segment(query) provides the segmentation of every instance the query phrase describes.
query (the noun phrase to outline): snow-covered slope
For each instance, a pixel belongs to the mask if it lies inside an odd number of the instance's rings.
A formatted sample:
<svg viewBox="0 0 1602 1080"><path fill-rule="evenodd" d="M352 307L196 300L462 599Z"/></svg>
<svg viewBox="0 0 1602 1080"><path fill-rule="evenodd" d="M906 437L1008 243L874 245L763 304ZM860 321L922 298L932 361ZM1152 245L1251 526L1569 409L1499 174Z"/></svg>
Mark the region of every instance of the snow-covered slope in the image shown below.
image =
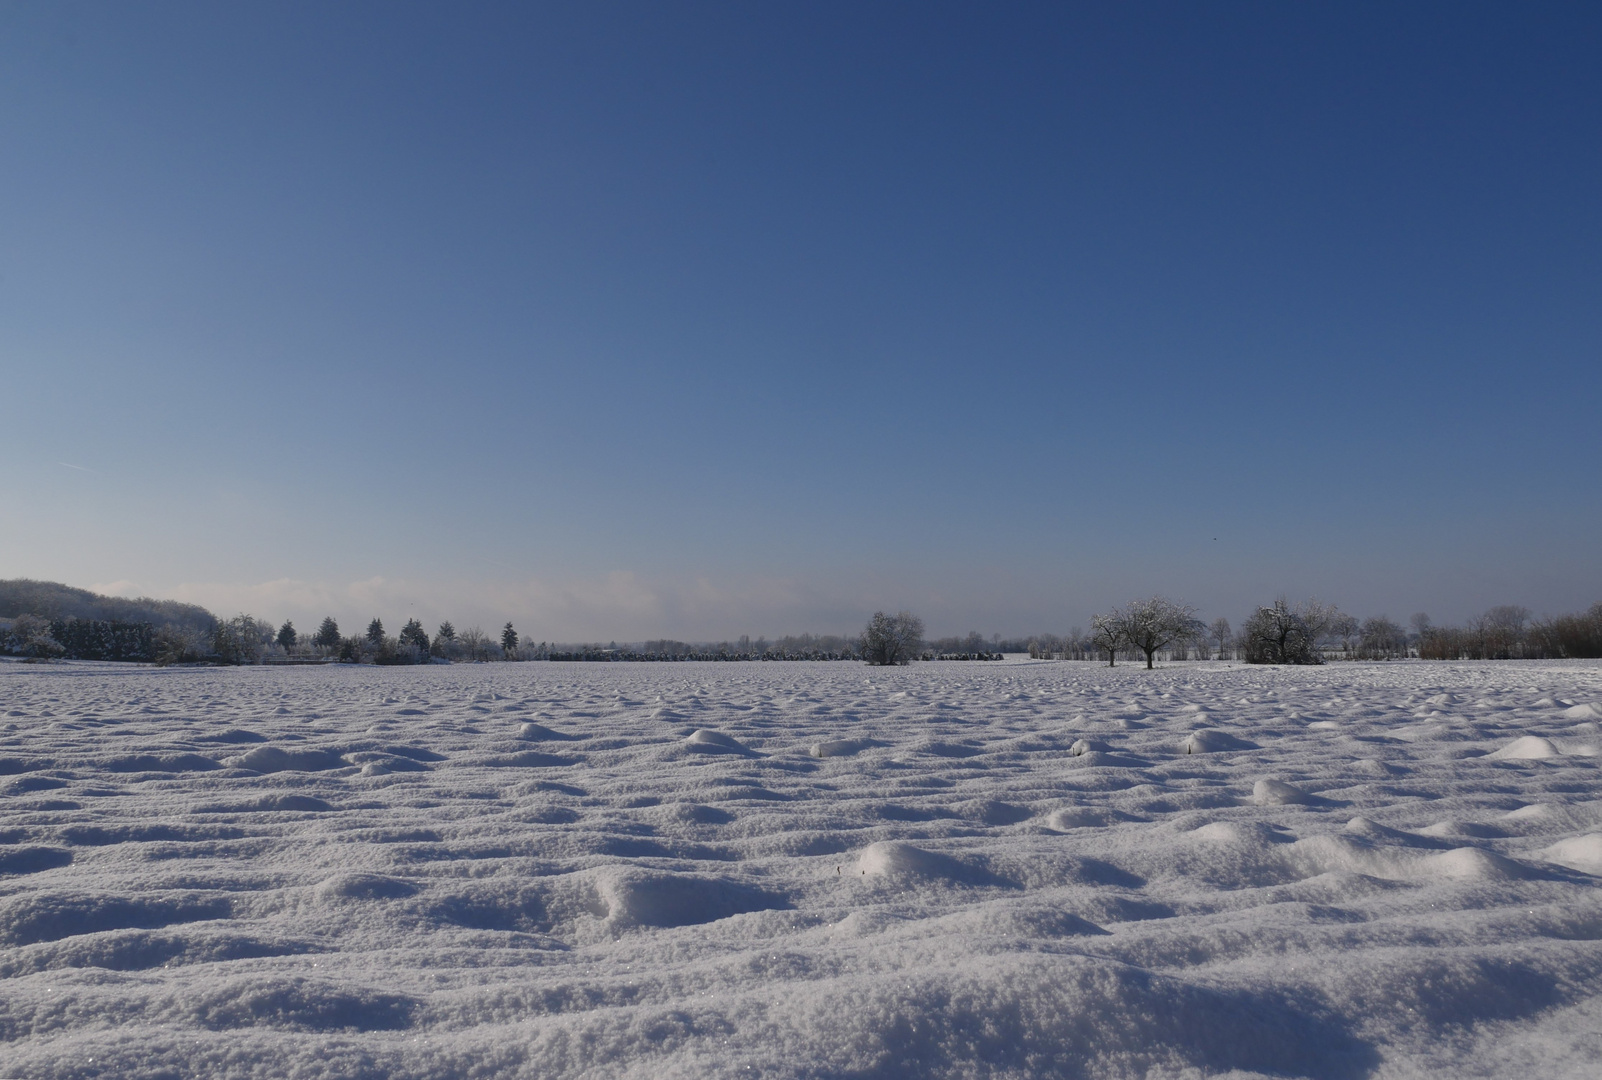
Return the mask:
<svg viewBox="0 0 1602 1080"><path fill-rule="evenodd" d="M1187 664L1154 671L1075 664L928 664L887 671L840 663L601 665L533 663L401 669L158 670L98 665L0 664L0 1076L591 1077L1202 1076L1592 1076L1602 1053L1602 669L1594 664L1345 664L1304 671Z"/></svg>

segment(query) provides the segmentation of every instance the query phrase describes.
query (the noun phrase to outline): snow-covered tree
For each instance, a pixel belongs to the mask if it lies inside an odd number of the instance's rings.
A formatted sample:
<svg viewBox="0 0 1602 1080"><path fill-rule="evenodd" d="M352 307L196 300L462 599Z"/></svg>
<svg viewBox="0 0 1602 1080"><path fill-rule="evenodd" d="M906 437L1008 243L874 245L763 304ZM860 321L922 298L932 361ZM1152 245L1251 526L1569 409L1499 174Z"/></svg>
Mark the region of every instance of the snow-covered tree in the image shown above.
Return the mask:
<svg viewBox="0 0 1602 1080"><path fill-rule="evenodd" d="M381 644L384 638L384 628L380 618L375 616L370 623L366 631L366 636L367 640L375 645Z"/></svg>
<svg viewBox="0 0 1602 1080"><path fill-rule="evenodd" d="M1116 666L1116 652L1128 645L1120 612L1115 609L1111 612L1093 615L1091 621L1091 643L1097 651L1107 653L1110 668Z"/></svg>
<svg viewBox="0 0 1602 1080"><path fill-rule="evenodd" d="M508 621L505 625L501 634L501 646L503 651L508 658L514 657L518 646L519 639L512 622Z"/></svg>
<svg viewBox="0 0 1602 1080"><path fill-rule="evenodd" d="M1329 609L1311 600L1293 608L1282 596L1269 606L1260 608L1247 620L1242 629L1245 647L1245 658L1248 663L1273 664L1322 664L1323 658L1316 646L1321 624L1327 625Z"/></svg>
<svg viewBox="0 0 1602 1080"><path fill-rule="evenodd" d="M297 632L293 626L292 621L286 620L279 629L276 636L277 644L288 650L297 644L298 636Z"/></svg>
<svg viewBox="0 0 1602 1080"><path fill-rule="evenodd" d="M49 658L63 655L66 650L52 635L49 620L34 614L21 614L13 621L8 641L10 650L24 656L39 658Z"/></svg>
<svg viewBox="0 0 1602 1080"><path fill-rule="evenodd" d="M403 646L411 646L419 650L419 655L426 659L429 652L429 638L419 621L414 618L408 621L398 635L399 643Z"/></svg>
<svg viewBox="0 0 1602 1080"><path fill-rule="evenodd" d="M1141 651L1145 656L1148 669L1154 668L1155 653L1176 642L1196 636L1201 630L1192 607L1157 595L1147 599L1134 601L1111 614L1121 626L1123 639L1132 647Z"/></svg>
<svg viewBox="0 0 1602 1080"><path fill-rule="evenodd" d="M872 666L904 665L917 656L922 645L924 629L921 619L906 610L892 615L879 611L874 613L859 640L859 648L863 659Z"/></svg>
<svg viewBox="0 0 1602 1080"><path fill-rule="evenodd" d="M336 648L341 642L341 635L337 622L331 615L323 620L313 639L313 644L326 649Z"/></svg>
<svg viewBox="0 0 1602 1080"><path fill-rule="evenodd" d="M244 614L239 614L232 619L219 623L213 635L213 652L221 662L231 664L253 664L259 662L265 646L273 640L273 632L270 624Z"/></svg>
<svg viewBox="0 0 1602 1080"><path fill-rule="evenodd" d="M494 643L482 629L474 626L460 632L458 639L467 658L474 661L490 660L491 652L495 647Z"/></svg>

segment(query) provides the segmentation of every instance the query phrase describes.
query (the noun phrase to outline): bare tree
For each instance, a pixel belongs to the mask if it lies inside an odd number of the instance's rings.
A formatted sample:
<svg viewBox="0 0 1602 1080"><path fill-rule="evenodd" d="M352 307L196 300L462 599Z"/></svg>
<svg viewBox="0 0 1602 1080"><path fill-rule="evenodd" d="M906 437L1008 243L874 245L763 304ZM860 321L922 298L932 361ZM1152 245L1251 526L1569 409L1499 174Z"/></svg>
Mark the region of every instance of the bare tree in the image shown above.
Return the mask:
<svg viewBox="0 0 1602 1080"><path fill-rule="evenodd" d="M460 632L457 639L468 659L475 661L489 660L490 655L491 640L480 627L474 626Z"/></svg>
<svg viewBox="0 0 1602 1080"><path fill-rule="evenodd" d="M1330 625L1330 632L1341 639L1343 656L1350 659L1353 651L1352 641L1360 636L1360 625L1358 620L1351 615L1340 613L1333 618Z"/></svg>
<svg viewBox="0 0 1602 1080"><path fill-rule="evenodd" d="M868 664L876 666L905 665L918 654L922 644L924 629L920 618L904 610L893 616L879 610L873 615L859 640L859 647L862 657Z"/></svg>
<svg viewBox="0 0 1602 1080"><path fill-rule="evenodd" d="M1135 601L1114 613L1122 625L1124 639L1133 647L1144 653L1148 669L1153 669L1155 652L1195 635L1198 629L1193 607L1157 596L1146 599Z"/></svg>
<svg viewBox="0 0 1602 1080"><path fill-rule="evenodd" d="M1115 609L1110 613L1092 615L1092 627L1091 642L1097 651L1107 653L1109 660L1109 667L1116 667L1116 652L1128 644L1120 611Z"/></svg>
<svg viewBox="0 0 1602 1080"><path fill-rule="evenodd" d="M260 661L265 646L273 641L274 632L270 624L244 614L240 614L230 620L219 623L213 633L212 651L221 662L229 664L254 664Z"/></svg>
<svg viewBox="0 0 1602 1080"><path fill-rule="evenodd" d="M1320 664L1324 659L1315 646L1320 631L1313 625L1328 626L1328 610L1313 600L1293 608L1282 596L1273 605L1261 608L1248 619L1241 630L1245 643L1245 658L1248 663L1275 664Z"/></svg>
<svg viewBox="0 0 1602 1080"><path fill-rule="evenodd" d="M1320 642L1330 635L1342 614L1335 605L1325 604L1314 598L1310 598L1296 605L1292 610L1300 619L1308 634L1309 642L1316 650Z"/></svg>
<svg viewBox="0 0 1602 1080"><path fill-rule="evenodd" d="M1224 654L1232 635L1232 628L1226 618L1220 617L1209 626L1209 635L1217 643L1219 659L1224 659Z"/></svg>
<svg viewBox="0 0 1602 1080"><path fill-rule="evenodd" d="M1360 631L1359 656L1364 659L1388 659L1407 655L1407 640L1405 630L1384 615L1364 620Z"/></svg>
<svg viewBox="0 0 1602 1080"><path fill-rule="evenodd" d="M1490 659L1508 659L1522 654L1526 628L1532 613L1525 607L1514 605L1503 605L1489 609L1480 619L1478 628L1484 657Z"/></svg>

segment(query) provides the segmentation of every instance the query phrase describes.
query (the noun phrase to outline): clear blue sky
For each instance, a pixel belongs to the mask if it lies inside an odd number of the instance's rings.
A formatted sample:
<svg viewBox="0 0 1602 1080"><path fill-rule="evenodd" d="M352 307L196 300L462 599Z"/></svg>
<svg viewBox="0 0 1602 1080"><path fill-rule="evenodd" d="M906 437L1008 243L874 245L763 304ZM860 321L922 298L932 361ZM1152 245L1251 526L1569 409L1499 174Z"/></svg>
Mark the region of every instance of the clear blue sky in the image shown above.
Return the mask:
<svg viewBox="0 0 1602 1080"><path fill-rule="evenodd" d="M0 5L0 572L192 600L275 619L453 617L563 640L854 630L878 606L918 610L934 632L1066 630L1105 605L1160 590L1233 620L1278 593L1319 596L1355 613L1458 620L1499 602L1565 612L1602 600L1602 6L1525 4L158 4L49 2Z"/></svg>

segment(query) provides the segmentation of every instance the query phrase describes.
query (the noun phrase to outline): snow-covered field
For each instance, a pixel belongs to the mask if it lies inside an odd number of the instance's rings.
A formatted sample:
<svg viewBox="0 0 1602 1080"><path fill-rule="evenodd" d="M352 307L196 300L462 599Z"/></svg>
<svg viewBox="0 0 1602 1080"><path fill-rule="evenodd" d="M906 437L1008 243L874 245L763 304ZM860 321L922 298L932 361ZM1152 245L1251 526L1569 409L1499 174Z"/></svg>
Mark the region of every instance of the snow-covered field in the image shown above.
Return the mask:
<svg viewBox="0 0 1602 1080"><path fill-rule="evenodd" d="M0 682L0 1076L387 1077L1407 1076L1596 1077L1602 1044L1602 670L1596 663L1339 664L1304 671L1187 664L1151 671L1070 663L942 663L876 671L849 662L193 670L3 663Z"/></svg>

